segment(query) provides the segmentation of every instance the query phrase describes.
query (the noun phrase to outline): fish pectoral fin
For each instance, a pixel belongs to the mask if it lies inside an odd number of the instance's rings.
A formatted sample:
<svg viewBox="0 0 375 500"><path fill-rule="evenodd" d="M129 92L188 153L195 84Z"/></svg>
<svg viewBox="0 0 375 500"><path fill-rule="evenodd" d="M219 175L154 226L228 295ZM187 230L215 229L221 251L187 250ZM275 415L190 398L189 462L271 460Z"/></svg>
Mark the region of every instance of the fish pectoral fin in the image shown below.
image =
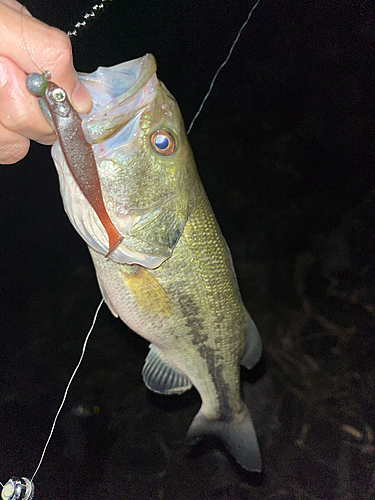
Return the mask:
<svg viewBox="0 0 375 500"><path fill-rule="evenodd" d="M163 317L168 317L172 315L173 309L173 305L171 300L162 286L146 268L137 265L129 266L125 264L119 269L129 292L136 302L139 307L144 311Z"/></svg>
<svg viewBox="0 0 375 500"><path fill-rule="evenodd" d="M249 471L261 472L262 468L262 461L259 447L255 431L250 414L244 403L243 408L239 413L231 414L227 419L215 420L206 418L201 410L196 415L187 433L187 443L192 445L199 441L205 435L209 435L219 437L227 448L230 453L242 467Z"/></svg>
<svg viewBox="0 0 375 500"><path fill-rule="evenodd" d="M258 362L261 356L262 352L262 342L257 328L254 322L247 311L247 337L246 350L240 362L245 368L250 369Z"/></svg>
<svg viewBox="0 0 375 500"><path fill-rule="evenodd" d="M145 385L154 392L167 395L176 394L180 394L186 391L192 387L192 384L189 378L182 372L171 366L168 361L166 361L161 352L154 344L150 344L150 351L146 359L145 364L142 370L142 374Z"/></svg>

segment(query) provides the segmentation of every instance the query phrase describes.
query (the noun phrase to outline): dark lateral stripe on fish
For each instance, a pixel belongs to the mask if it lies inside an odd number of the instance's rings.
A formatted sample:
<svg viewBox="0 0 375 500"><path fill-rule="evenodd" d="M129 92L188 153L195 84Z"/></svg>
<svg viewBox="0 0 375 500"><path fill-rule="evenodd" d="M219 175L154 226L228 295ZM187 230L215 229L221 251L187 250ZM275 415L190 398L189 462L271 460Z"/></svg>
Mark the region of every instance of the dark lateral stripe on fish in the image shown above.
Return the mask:
<svg viewBox="0 0 375 500"><path fill-rule="evenodd" d="M225 418L232 413L233 409L231 407L229 399L229 388L224 379L223 374L223 369L221 365L222 360L216 351L207 345L209 337L205 330L203 322L199 315L200 311L194 300L189 296L181 295L179 299L186 325L190 330L190 337L192 344L196 346L197 351L206 364L207 370L215 387L219 408L221 418Z"/></svg>

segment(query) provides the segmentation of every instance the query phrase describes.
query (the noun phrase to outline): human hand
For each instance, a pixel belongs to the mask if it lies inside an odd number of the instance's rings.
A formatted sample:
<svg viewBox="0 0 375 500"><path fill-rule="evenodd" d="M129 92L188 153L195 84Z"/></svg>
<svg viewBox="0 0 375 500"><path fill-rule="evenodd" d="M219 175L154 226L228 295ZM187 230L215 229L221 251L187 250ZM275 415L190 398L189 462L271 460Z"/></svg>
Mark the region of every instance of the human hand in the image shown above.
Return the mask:
<svg viewBox="0 0 375 500"><path fill-rule="evenodd" d="M70 40L62 31L47 25L32 17L30 13L15 0L0 0L0 164L12 164L22 159L28 152L31 139L42 144L51 145L56 139L54 132L41 113L37 99L29 93L26 87L26 77L28 73L36 72L40 73L42 68L51 72L51 81L62 87L67 93L70 100L78 111L86 113L90 111L92 104L89 92L79 80L74 69L73 64Z"/></svg>

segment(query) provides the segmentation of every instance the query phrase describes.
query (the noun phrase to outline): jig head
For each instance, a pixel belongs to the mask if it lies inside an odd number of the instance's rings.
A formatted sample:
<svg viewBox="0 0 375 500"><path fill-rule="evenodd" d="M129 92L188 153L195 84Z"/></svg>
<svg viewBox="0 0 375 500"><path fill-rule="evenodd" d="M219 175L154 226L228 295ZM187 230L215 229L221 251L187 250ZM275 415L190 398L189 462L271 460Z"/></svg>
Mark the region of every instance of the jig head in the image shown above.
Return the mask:
<svg viewBox="0 0 375 500"><path fill-rule="evenodd" d="M68 166L74 178L87 200L95 211L108 235L109 249L106 258L121 244L123 238L117 230L109 217L104 205L96 163L92 148L84 136L79 115L70 102L64 89L58 87L55 83L46 81L50 76L49 71L42 74L34 73L28 75L26 81L27 88L30 92L43 100L50 114L53 126Z"/></svg>

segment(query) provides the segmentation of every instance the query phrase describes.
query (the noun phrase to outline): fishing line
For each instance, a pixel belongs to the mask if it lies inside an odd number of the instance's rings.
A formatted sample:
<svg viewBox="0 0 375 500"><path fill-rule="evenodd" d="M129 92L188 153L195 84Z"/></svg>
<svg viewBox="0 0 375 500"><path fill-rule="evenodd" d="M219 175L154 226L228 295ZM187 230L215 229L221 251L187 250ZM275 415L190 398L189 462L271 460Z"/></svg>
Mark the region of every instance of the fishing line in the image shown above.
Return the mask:
<svg viewBox="0 0 375 500"><path fill-rule="evenodd" d="M34 58L32 54L24 37L23 24L23 19L26 14L22 13L24 12L24 8L21 4L20 16L21 16L20 24L22 41L23 41L24 49L29 56L31 60L41 73L45 75L46 79L51 77L51 73L48 71L43 70L37 63Z"/></svg>
<svg viewBox="0 0 375 500"><path fill-rule="evenodd" d="M32 500L34 493L34 488L33 481L41 465L55 428L57 420L60 414L67 397L68 392L74 378L83 360L89 338L94 328L100 310L104 302L103 298L99 304L94 315L91 326L85 338L79 360L68 382L60 405L57 411L48 437L42 452L41 457L33 475L30 480L24 477L21 478L13 477L4 485L0 483L2 487L1 498L4 500L15 500L19 499L26 500Z"/></svg>
<svg viewBox="0 0 375 500"><path fill-rule="evenodd" d="M187 134L189 134L197 118L201 112L204 105L212 90L216 80L219 74L228 62L239 39L241 35L243 30L248 23L256 7L257 7L261 0L257 0L257 1L251 9L246 19L240 28L231 46L227 56L223 62L215 73L211 81L209 88L202 101L187 130Z"/></svg>
<svg viewBox="0 0 375 500"><path fill-rule="evenodd" d="M85 354L88 341L96 323L99 312L104 302L102 298L95 312L91 326L85 338L79 360L67 384L63 397L52 424L51 429L42 452L39 462L30 480L25 477L19 478L14 476L4 485L0 482L2 488L1 495L2 500L32 500L34 496L34 486L33 481L40 468L43 461L49 444L52 438L56 425L59 416L65 403L70 387L81 364ZM187 134L189 134L204 105L212 90L218 76L222 69L226 66L243 31L261 0L257 0L251 9L246 19L240 28L229 50L228 54L213 76L209 88L202 101L187 130ZM104 4L108 4L111 0L102 0L102 2L93 5L91 9L84 14L82 20L75 24L73 30L66 33L71 40L82 32L82 28L87 28L88 24L92 24L92 20L97 20L98 14L104 10ZM20 12L21 16L21 34L25 49L34 64L44 75L47 80L51 76L50 72L39 67L31 53L23 35L23 7Z"/></svg>
<svg viewBox="0 0 375 500"><path fill-rule="evenodd" d="M46 452L48 446L55 428L56 423L66 399L69 389L74 378L82 362L86 349L89 338L94 328L97 318L99 312L104 301L103 297L97 308L90 328L88 332L84 341L80 358L71 376L67 385L60 405L55 416L51 429L50 433L48 437L41 456L40 460L31 480L32 482L40 467Z"/></svg>

